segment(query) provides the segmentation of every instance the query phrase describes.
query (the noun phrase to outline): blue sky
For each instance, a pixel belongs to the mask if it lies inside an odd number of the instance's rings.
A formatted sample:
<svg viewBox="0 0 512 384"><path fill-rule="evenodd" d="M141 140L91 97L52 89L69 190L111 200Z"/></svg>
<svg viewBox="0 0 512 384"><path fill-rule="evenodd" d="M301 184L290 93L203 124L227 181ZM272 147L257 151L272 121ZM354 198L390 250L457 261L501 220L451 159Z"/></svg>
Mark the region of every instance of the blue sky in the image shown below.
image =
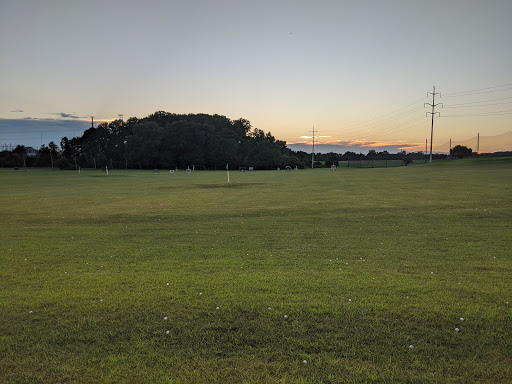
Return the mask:
<svg viewBox="0 0 512 384"><path fill-rule="evenodd" d="M163 1L100 0L78 1L0 0L0 144L13 143L35 146L79 133L90 126L90 115L97 120L146 116L159 110L177 113L216 113L235 119L243 116L254 125L289 143L309 143L313 125L318 132L315 142L353 146L421 149L430 138L430 107L423 107L434 84L445 106L435 123L433 144L439 148L449 140L465 140L478 134L489 136L500 135L512 130L512 51L510 47L512 2L507 0L474 1L470 0L434 1L217 1L213 0ZM512 150L512 143L504 142L501 149Z"/></svg>

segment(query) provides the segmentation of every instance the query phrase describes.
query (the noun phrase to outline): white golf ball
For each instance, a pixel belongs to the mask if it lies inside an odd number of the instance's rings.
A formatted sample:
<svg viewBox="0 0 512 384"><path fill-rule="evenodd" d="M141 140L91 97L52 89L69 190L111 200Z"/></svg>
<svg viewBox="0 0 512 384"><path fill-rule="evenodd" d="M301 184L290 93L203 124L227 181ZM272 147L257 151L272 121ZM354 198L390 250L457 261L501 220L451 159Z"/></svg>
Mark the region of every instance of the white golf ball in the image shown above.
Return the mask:
<svg viewBox="0 0 512 384"><path fill-rule="evenodd" d="M216 310L219 310L220 308L221 307L216 307Z"/></svg>
<svg viewBox="0 0 512 384"><path fill-rule="evenodd" d="M455 328L455 331L458 332L459 332L459 328Z"/></svg>
<svg viewBox="0 0 512 384"><path fill-rule="evenodd" d="M170 334L170 330L168 330L167 329L166 334Z"/></svg>
<svg viewBox="0 0 512 384"><path fill-rule="evenodd" d="M164 317L164 320L167 321L168 319L168 317Z"/></svg>
<svg viewBox="0 0 512 384"><path fill-rule="evenodd" d="M288 315L284 315L284 318L287 319L288 317Z"/></svg>
<svg viewBox="0 0 512 384"><path fill-rule="evenodd" d="M268 307L268 310L271 310L271 307Z"/></svg>
<svg viewBox="0 0 512 384"><path fill-rule="evenodd" d="M167 286L169 286L169 283L166 283Z"/></svg>
<svg viewBox="0 0 512 384"><path fill-rule="evenodd" d="M462 317L461 316L460 321L464 321L464 318Z"/></svg>
<svg viewBox="0 0 512 384"><path fill-rule="evenodd" d="M414 348L414 345L409 345L409 348L412 349Z"/></svg>
<svg viewBox="0 0 512 384"><path fill-rule="evenodd" d="M303 360L303 363L306 364L307 364L307 360Z"/></svg>

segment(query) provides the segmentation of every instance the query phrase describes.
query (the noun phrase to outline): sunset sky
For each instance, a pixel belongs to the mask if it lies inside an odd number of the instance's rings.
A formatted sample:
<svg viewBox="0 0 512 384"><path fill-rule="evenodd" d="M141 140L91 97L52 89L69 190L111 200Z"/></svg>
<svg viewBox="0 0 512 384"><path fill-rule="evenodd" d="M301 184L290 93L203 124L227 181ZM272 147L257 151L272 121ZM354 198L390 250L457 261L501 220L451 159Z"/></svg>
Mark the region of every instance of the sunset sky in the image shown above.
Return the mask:
<svg viewBox="0 0 512 384"><path fill-rule="evenodd" d="M441 95L435 98L441 117L435 119L433 149L441 151L450 139L461 142L477 135L492 137L512 131L512 21L512 0L381 1L219 0L87 0L0 0L0 145L20 144L38 147L66 136L79 135L90 126L90 116L96 121L145 116L160 110L176 113L203 113L224 115L232 119L243 117L259 128L290 144L311 142L312 128L317 130L315 142L352 147L425 150L425 139L430 140L430 106L424 106L434 85ZM482 151L512 150L510 134L496 146L481 147Z"/></svg>

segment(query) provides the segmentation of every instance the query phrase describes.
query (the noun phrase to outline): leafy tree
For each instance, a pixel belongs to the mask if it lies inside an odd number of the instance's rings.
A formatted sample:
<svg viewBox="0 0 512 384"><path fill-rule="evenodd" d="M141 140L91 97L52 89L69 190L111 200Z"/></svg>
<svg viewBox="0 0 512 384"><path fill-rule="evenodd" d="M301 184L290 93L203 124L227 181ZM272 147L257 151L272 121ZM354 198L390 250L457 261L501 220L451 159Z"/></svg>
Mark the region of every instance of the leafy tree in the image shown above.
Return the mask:
<svg viewBox="0 0 512 384"><path fill-rule="evenodd" d="M36 160L36 165L39 167L43 167L51 165L51 152L50 148L43 144L40 148L37 153Z"/></svg>
<svg viewBox="0 0 512 384"><path fill-rule="evenodd" d="M459 145L456 146L450 150L450 155L454 157L461 158L469 156L471 156L473 152L472 149L465 146Z"/></svg>
<svg viewBox="0 0 512 384"><path fill-rule="evenodd" d="M57 144L52 141L50 141L48 145L50 152L51 167L54 168L54 162L57 158L58 152L58 148Z"/></svg>
<svg viewBox="0 0 512 384"><path fill-rule="evenodd" d="M331 152L327 154L327 158L325 162L325 166L329 168L333 165L338 166L339 166L339 158L338 154L334 153L335 152Z"/></svg>

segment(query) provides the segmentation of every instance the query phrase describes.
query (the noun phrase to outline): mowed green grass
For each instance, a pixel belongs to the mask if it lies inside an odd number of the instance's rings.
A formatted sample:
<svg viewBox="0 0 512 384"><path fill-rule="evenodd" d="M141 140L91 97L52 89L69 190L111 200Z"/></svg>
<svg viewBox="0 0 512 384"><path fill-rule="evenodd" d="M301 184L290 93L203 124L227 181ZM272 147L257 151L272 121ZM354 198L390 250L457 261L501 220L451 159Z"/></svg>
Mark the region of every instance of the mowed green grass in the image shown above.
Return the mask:
<svg viewBox="0 0 512 384"><path fill-rule="evenodd" d="M0 171L0 383L212 383L358 383L362 382L463 383L511 383L512 371L512 158L462 160L384 169L355 169L349 168L284 171L231 172L231 185L226 185L226 171L152 175L151 171L112 171L108 177L100 171Z"/></svg>

